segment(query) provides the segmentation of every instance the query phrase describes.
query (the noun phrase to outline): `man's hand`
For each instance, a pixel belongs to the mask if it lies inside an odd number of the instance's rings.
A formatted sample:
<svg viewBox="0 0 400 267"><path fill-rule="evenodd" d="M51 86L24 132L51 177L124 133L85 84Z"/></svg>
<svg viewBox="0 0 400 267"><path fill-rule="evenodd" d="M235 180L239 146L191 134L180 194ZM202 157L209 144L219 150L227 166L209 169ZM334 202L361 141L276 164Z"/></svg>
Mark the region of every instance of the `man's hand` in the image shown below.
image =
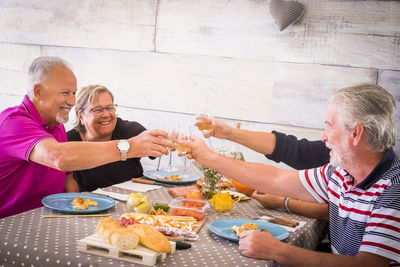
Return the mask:
<svg viewBox="0 0 400 267"><path fill-rule="evenodd" d="M269 233L263 232L256 230L248 230L250 231L245 231L240 234L239 246L239 250L244 256L261 259L270 259L274 260L274 254L275 249L279 246L281 242L274 237Z"/></svg>
<svg viewBox="0 0 400 267"><path fill-rule="evenodd" d="M196 136L191 136L189 141L178 141L178 144L185 146L188 146L192 149L186 155L188 159L193 159L203 166L206 164L206 160L211 158L210 157L215 153L204 143L205 142ZM181 152L178 156L182 156Z"/></svg>
<svg viewBox="0 0 400 267"><path fill-rule="evenodd" d="M270 209L284 208L283 203L284 197L279 195L268 194L266 193L262 193L258 191L254 191L252 195L253 198L257 200L260 204L264 206L265 208Z"/></svg>
<svg viewBox="0 0 400 267"><path fill-rule="evenodd" d="M131 146L128 153L128 157L148 157L146 156L160 157L164 155L168 155L168 148L175 149L174 143L168 139L168 135L166 131L156 129L154 130L147 130L136 136L129 139L128 140Z"/></svg>
<svg viewBox="0 0 400 267"><path fill-rule="evenodd" d="M206 121L208 122L212 122L213 126L214 126L212 131L208 133L203 133L204 138L208 138L212 136L221 139L228 139L229 141L229 135L230 137L233 128L227 124L219 120L213 119L212 120L209 118L205 116L200 116L196 118L197 122L196 121L195 126L197 126L198 122Z"/></svg>
<svg viewBox="0 0 400 267"><path fill-rule="evenodd" d="M329 253L324 253L308 250L290 245L278 240L270 234L256 230L249 230L241 233L239 243L239 251L245 256L253 258L274 260L286 266L333 266L352 266L356 267L361 266L367 267L371 266L388 266L391 260L379 255L361 251L356 256L340 255Z"/></svg>

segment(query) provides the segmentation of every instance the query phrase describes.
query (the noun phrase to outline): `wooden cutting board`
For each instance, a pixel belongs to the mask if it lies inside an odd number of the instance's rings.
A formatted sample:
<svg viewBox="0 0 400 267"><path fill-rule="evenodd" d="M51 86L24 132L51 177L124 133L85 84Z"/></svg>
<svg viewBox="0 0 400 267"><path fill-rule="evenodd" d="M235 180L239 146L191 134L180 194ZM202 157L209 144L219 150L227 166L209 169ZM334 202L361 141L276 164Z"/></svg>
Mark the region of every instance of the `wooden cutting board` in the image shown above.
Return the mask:
<svg viewBox="0 0 400 267"><path fill-rule="evenodd" d="M199 231L205 223L207 219L206 215L204 215L204 216L201 220L196 222L196 224L194 224L193 231L194 232L198 233ZM171 241L184 241L187 239L183 238L173 237L167 236L167 238Z"/></svg>
<svg viewBox="0 0 400 267"><path fill-rule="evenodd" d="M145 265L152 266L156 264L158 259L160 261L166 258L167 254L154 251L139 244L135 249L129 250L121 250L116 247L109 244L101 237L96 233L78 241L77 247L79 251L102 256L116 259ZM172 250L171 249L171 253L175 253L176 245L174 241L170 241Z"/></svg>
<svg viewBox="0 0 400 267"><path fill-rule="evenodd" d="M188 186L184 187L176 187L168 189L168 192L171 194L175 197L185 197L186 194L193 192L200 192L198 188L195 186Z"/></svg>

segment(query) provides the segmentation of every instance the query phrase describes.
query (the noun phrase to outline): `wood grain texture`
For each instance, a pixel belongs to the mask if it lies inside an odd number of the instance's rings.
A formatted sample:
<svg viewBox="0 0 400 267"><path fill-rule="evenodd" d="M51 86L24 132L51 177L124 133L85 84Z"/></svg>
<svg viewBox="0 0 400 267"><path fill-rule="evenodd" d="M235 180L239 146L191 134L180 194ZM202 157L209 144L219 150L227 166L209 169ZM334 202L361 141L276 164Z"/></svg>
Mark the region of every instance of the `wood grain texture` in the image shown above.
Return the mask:
<svg viewBox="0 0 400 267"><path fill-rule="evenodd" d="M309 127L322 128L327 100L332 91L339 88L362 82L376 82L376 71L364 69L302 64L297 64L261 61L191 56L144 53L134 53L114 51L90 50L46 47L42 49L44 54L63 54L68 58L76 72L80 86L95 83L99 83L109 87L116 94L116 102L121 106L188 113L194 113L205 108L214 115L225 118L272 123L281 123Z"/></svg>
<svg viewBox="0 0 400 267"><path fill-rule="evenodd" d="M160 253L140 245L134 249L130 250L119 250L118 248L107 243L99 236L96 233L77 241L77 249L80 251L93 254L125 261L129 262L142 264L148 266L152 266L156 265L157 261L161 261L166 259L168 253ZM170 254L175 253L176 243L170 240L172 250Z"/></svg>
<svg viewBox="0 0 400 267"><path fill-rule="evenodd" d="M227 1L198 0L191 1L189 5L182 5L179 1L165 0L160 2L157 30L157 51L164 52L181 53L241 58L262 59L280 61L338 65L387 69L400 69L400 1L328 1L310 0L305 2L307 11L301 21L282 32L277 31L270 15L265 1L252 1L248 4L246 0Z"/></svg>
<svg viewBox="0 0 400 267"><path fill-rule="evenodd" d="M193 118L189 114L206 107L216 116L228 119L239 120L251 127L267 129L270 124L288 131L294 127L296 134L309 136L309 129L318 133L323 128L324 114L329 94L335 89L361 82L376 82L389 90L394 96L399 108L400 46L400 1L305 0L306 12L301 21L282 32L278 32L268 11L268 1L262 0L157 0L77 1L22 1L2 0L0 6L0 111L9 106L18 105L26 91L26 75L28 67L34 58L40 55L58 56L70 61L78 78L78 86L99 83L109 87L115 94L117 103L121 105L120 114L134 120L151 125L177 120L188 122ZM399 113L397 109L395 120L399 132Z"/></svg>
<svg viewBox="0 0 400 267"><path fill-rule="evenodd" d="M80 1L76 0L46 1L35 0L33 1L3 1L0 10L0 26L1 30L0 41L5 42L45 45L102 48L138 51L154 51L153 43L155 27L156 0L117 0L113 1L99 0Z"/></svg>
<svg viewBox="0 0 400 267"><path fill-rule="evenodd" d="M396 110L394 116L394 121L396 126L397 132L397 143L396 147L399 155L400 153L400 99L400 70L398 71L388 71L384 70L379 72L378 81L378 85L380 85L389 91L393 96L396 103Z"/></svg>
<svg viewBox="0 0 400 267"><path fill-rule="evenodd" d="M12 71L27 72L30 65L33 60L40 55L40 47L31 45L24 45L5 43L0 43L0 71L3 70Z"/></svg>
<svg viewBox="0 0 400 267"><path fill-rule="evenodd" d="M22 100L23 95L25 95L27 91L27 86L28 82L27 77L28 68L33 60L40 55L40 47L29 45L20 45L16 44L0 43L0 111L15 104L19 104Z"/></svg>

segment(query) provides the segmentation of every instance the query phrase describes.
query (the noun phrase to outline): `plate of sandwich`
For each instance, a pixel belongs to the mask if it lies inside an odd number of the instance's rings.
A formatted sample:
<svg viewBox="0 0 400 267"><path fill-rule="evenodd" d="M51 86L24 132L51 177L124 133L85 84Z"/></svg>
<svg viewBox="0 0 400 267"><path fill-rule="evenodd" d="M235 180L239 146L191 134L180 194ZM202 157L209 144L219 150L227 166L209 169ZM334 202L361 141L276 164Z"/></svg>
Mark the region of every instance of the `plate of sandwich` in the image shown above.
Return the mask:
<svg viewBox="0 0 400 267"><path fill-rule="evenodd" d="M115 204L115 200L108 197L87 193L61 193L57 194L50 195L42 199L43 205L47 207L56 211L72 213L94 213L106 210L112 208Z"/></svg>
<svg viewBox="0 0 400 267"><path fill-rule="evenodd" d="M255 230L266 231L281 241L289 236L288 231L282 227L268 222L255 220L245 219L222 219L224 220L213 221L209 226L209 230L213 233L223 238L233 241L238 242L240 233L247 230Z"/></svg>

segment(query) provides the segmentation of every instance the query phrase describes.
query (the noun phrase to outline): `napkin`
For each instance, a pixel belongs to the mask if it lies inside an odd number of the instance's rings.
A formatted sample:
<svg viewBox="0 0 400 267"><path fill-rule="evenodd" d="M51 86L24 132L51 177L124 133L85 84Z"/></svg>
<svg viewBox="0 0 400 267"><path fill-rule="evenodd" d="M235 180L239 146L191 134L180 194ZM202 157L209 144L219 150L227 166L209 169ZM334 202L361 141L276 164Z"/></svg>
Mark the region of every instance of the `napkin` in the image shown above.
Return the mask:
<svg viewBox="0 0 400 267"><path fill-rule="evenodd" d="M285 229L289 232L294 232L296 231L305 225L307 223L304 221L299 221L299 225L298 225L295 227L291 227L280 225L279 226L283 227ZM264 215L264 216L261 217L257 220L264 221L269 222L267 221L274 218L269 216Z"/></svg>
<svg viewBox="0 0 400 267"><path fill-rule="evenodd" d="M128 197L128 194L124 194L120 193L111 192L103 190L100 188L99 188L91 192L97 194L98 194L106 196L122 201L127 201Z"/></svg>
<svg viewBox="0 0 400 267"><path fill-rule="evenodd" d="M113 185L113 186L134 191L137 192L146 192L157 189L162 188L162 186L156 185L150 185L138 183L135 183L131 181L127 181L125 182Z"/></svg>

